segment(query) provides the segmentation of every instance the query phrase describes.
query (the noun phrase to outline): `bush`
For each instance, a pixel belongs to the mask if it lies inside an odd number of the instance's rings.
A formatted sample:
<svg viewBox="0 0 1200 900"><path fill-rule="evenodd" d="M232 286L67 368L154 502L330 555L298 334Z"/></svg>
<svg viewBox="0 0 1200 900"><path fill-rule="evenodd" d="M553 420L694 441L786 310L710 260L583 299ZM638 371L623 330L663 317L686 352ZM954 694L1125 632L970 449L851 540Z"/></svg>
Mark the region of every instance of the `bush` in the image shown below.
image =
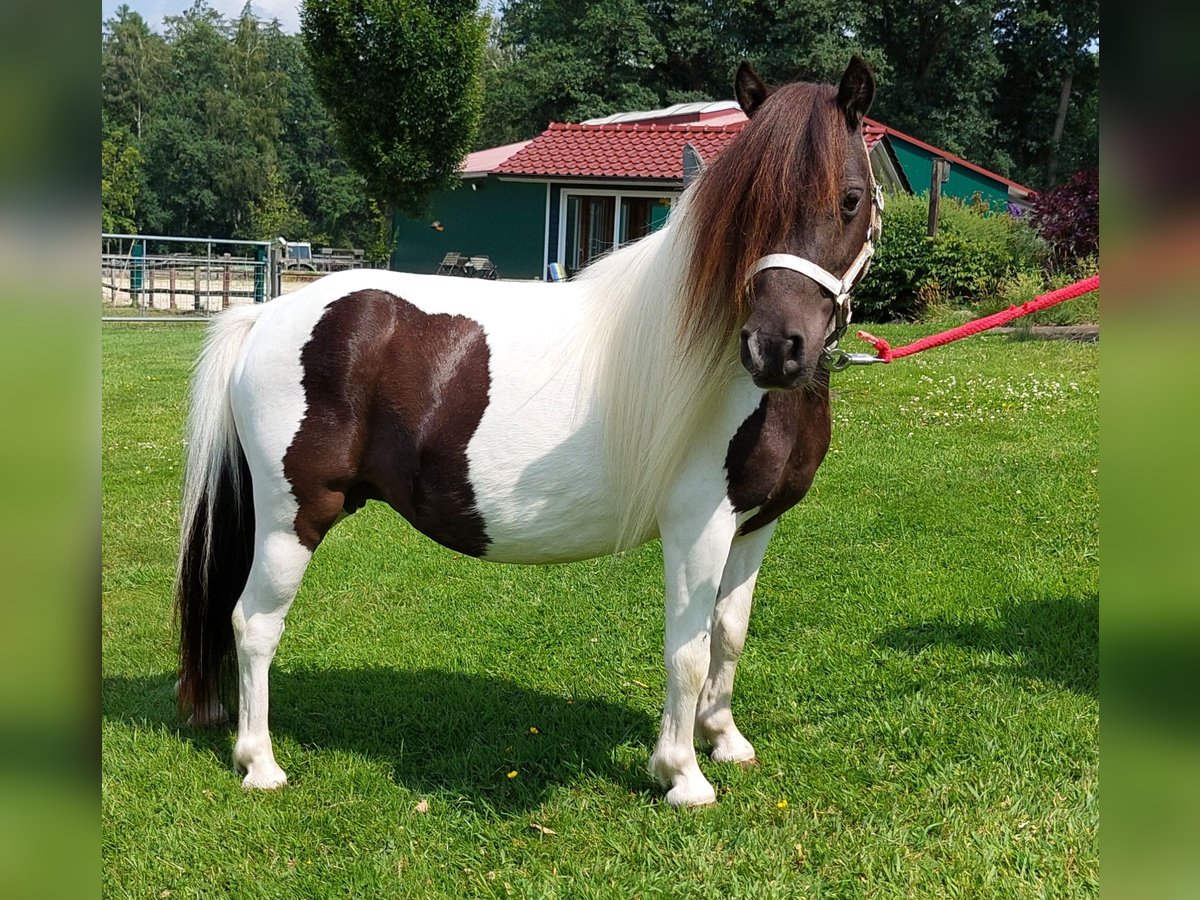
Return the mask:
<svg viewBox="0 0 1200 900"><path fill-rule="evenodd" d="M1081 259L1099 254L1099 193L1098 170L1077 172L1067 183L1039 195L1034 202L1031 217L1032 224L1052 249L1053 259L1057 266L1073 269Z"/></svg>
<svg viewBox="0 0 1200 900"><path fill-rule="evenodd" d="M889 199L885 208L883 232L870 271L854 295L855 318L861 321L913 320L922 316L928 309L949 306L972 306L993 293L1002 279L1021 272L1040 272L1048 256L1047 247L1027 224L1008 215L988 212L982 204L965 205L952 198L942 198L938 234L932 239L927 236L928 196L897 195Z"/></svg>
<svg viewBox="0 0 1200 900"><path fill-rule="evenodd" d="M973 316L985 316L1015 306L1019 306L1053 290L1064 287L1078 280L1098 273L1099 267L1096 257L1085 257L1077 262L1070 272L1060 272L1048 278L1037 272L1020 272L1002 280L993 295L979 303L973 311ZM1095 291L1014 321L1013 325L1067 325L1099 323L1100 291Z"/></svg>

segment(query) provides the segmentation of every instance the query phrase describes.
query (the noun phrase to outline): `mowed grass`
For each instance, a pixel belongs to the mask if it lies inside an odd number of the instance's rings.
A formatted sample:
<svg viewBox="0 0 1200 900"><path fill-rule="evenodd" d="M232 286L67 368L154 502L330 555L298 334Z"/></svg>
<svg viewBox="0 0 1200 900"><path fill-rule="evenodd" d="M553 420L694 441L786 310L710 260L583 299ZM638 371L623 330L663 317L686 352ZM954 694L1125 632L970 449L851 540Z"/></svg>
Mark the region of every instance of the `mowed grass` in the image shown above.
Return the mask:
<svg viewBox="0 0 1200 900"><path fill-rule="evenodd" d="M661 574L656 544L613 559L542 568L490 565L433 545L387 509L373 503L332 531L309 569L272 671L271 720L277 756L291 783L277 793L245 793L230 766L231 732L189 730L177 721L172 694L175 658L171 592L186 378L203 333L199 326L107 325L103 334L103 873L105 894L116 897L532 896L585 897L1079 897L1098 893L1098 346L979 337L902 361L835 375L835 441L807 500L785 516L765 560L734 702L735 715L762 760L752 770L700 761L718 791L718 805L697 811L670 809L644 771L663 697ZM918 328L881 327L894 346L918 335Z"/></svg>

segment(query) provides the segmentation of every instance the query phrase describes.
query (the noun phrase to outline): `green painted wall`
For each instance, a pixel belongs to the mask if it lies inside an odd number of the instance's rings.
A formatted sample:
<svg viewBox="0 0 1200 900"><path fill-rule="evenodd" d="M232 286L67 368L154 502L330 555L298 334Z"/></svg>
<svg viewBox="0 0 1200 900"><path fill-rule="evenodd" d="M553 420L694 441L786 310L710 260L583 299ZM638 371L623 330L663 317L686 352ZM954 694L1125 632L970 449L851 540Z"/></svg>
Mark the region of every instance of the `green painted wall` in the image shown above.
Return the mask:
<svg viewBox="0 0 1200 900"><path fill-rule="evenodd" d="M502 181L491 175L484 178L464 180L459 188L433 195L428 216L418 221L398 215L395 220L396 243L391 262L392 270L433 274L448 251L465 255L489 255L496 266L501 278L543 278L543 250L546 223L545 216L546 187L544 183ZM430 226L435 220L443 224L442 232Z"/></svg>
<svg viewBox="0 0 1200 900"><path fill-rule="evenodd" d="M995 211L1003 211L1007 209L1008 194L1006 185L957 164L951 163L950 178L942 187L943 196L948 196L969 202L975 193L979 192ZM931 165L934 154L889 134L888 140L915 194L929 193Z"/></svg>

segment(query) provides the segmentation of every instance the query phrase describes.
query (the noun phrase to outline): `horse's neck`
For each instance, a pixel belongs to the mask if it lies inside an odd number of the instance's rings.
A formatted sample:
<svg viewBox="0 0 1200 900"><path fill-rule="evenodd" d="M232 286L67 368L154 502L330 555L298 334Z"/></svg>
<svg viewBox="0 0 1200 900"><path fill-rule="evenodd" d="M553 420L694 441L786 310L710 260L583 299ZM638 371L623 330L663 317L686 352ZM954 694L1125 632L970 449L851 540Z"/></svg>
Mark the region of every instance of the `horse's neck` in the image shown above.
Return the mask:
<svg viewBox="0 0 1200 900"><path fill-rule="evenodd" d="M691 345L684 339L682 283L689 251L684 223L675 219L663 229L594 263L578 281L586 302L584 359L590 360L585 381L601 412L610 477L621 508L620 545L631 545L652 531L654 517L689 447L712 420L714 410L725 407L730 391L736 389L737 352L733 339Z"/></svg>
<svg viewBox="0 0 1200 900"><path fill-rule="evenodd" d="M599 334L622 345L646 343L656 358L682 349L678 337L682 334L681 317L684 313L683 284L690 253L688 229L673 216L664 227L601 258L581 273L578 280L584 293L589 325L599 326Z"/></svg>

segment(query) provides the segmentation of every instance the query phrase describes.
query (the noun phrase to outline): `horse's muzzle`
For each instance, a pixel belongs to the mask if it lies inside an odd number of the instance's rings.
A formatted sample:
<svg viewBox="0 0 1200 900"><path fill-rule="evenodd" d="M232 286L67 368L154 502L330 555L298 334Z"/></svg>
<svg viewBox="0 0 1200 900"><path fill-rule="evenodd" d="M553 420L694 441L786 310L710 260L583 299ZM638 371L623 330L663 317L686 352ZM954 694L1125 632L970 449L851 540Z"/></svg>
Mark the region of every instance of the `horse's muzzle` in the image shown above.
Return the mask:
<svg viewBox="0 0 1200 900"><path fill-rule="evenodd" d="M743 328L740 335L740 358L742 364L758 387L766 389L788 389L796 387L809 375L804 364L804 338L801 334L781 335L768 335L757 329L753 331Z"/></svg>

